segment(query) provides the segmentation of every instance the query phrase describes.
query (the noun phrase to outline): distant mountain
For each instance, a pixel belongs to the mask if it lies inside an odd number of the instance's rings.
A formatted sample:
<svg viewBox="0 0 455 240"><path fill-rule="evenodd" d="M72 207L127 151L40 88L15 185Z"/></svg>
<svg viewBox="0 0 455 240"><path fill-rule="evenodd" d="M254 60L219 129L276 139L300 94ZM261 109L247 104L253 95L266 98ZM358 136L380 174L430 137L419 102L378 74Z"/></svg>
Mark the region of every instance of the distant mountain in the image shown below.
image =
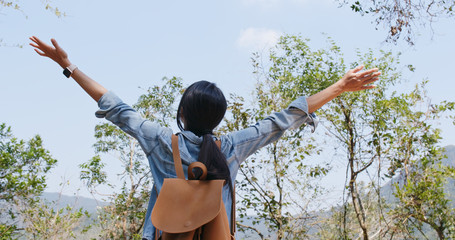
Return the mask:
<svg viewBox="0 0 455 240"><path fill-rule="evenodd" d="M443 164L447 166L450 166L455 167L455 145L448 145L450 146L446 146L445 149L446 150L445 155L448 157L442 161ZM446 187L447 192L447 196L452 200L452 206L455 207L455 179L450 179Z"/></svg>
<svg viewBox="0 0 455 240"><path fill-rule="evenodd" d="M455 167L455 145L450 145L445 147L445 154L447 157L441 162L444 164L448 166L450 166Z"/></svg>
<svg viewBox="0 0 455 240"><path fill-rule="evenodd" d="M90 213L96 213L97 208L100 207L108 205L108 203L102 201L98 201L92 198L88 198L79 196L70 196L54 192L44 192L41 197L42 198L50 202L55 202L56 204L55 208L61 208L65 207L69 205L74 207L77 208L82 208Z"/></svg>
<svg viewBox="0 0 455 240"><path fill-rule="evenodd" d="M396 201L395 197L393 196L393 192L395 192L395 188L394 184L402 182L404 177L400 174L392 179L384 185L381 189L381 195L385 197L387 202L392 202L392 203ZM444 147L445 151L444 155L446 155L446 158L445 158L441 161L443 165L455 167L455 145L451 145ZM452 201L455 205L455 180L451 179L450 179L446 187L448 196Z"/></svg>

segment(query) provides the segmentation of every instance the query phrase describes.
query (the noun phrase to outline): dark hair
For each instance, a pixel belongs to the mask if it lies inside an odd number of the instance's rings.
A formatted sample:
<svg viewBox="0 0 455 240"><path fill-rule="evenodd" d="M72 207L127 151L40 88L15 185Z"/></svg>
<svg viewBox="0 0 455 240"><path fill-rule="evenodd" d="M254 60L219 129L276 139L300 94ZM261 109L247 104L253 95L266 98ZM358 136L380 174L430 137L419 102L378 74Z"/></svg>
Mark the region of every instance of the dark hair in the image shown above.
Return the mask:
<svg viewBox="0 0 455 240"><path fill-rule="evenodd" d="M224 179L229 187L231 194L233 193L230 173L225 156L217 146L212 136L214 128L220 123L223 118L227 108L227 103L223 93L215 84L207 81L200 81L192 84L186 89L179 103L177 114L177 124L181 131L186 130L193 132L196 135L203 138L198 158L198 161L206 165L208 174L206 179ZM184 124L183 128L182 120Z"/></svg>

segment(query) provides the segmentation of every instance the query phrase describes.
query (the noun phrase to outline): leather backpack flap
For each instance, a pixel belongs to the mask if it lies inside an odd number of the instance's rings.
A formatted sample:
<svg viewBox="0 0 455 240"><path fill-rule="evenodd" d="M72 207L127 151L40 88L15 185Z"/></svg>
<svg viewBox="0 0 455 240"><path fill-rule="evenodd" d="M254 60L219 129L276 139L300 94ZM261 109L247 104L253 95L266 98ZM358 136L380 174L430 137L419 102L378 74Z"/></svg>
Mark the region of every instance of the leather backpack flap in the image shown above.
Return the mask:
<svg viewBox="0 0 455 240"><path fill-rule="evenodd" d="M166 178L164 181L161 191L152 212L152 222L157 228L165 232L174 233L181 233L191 231L198 228L214 219L224 208L222 202L222 191L224 180L213 180L209 181L193 180L187 180L176 178Z"/></svg>
<svg viewBox="0 0 455 240"><path fill-rule="evenodd" d="M227 213L226 213L224 204L222 201L222 208L223 210L211 221L203 226L202 237L202 239L206 239L227 240L235 240L234 236L231 232L228 221Z"/></svg>

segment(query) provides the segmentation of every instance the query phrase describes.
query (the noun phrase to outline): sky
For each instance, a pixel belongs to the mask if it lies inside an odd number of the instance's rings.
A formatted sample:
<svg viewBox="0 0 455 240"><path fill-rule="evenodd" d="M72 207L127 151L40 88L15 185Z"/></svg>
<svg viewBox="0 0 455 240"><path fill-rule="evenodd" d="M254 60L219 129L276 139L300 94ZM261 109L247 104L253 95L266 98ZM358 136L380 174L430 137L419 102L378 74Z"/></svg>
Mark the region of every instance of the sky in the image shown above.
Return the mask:
<svg viewBox="0 0 455 240"><path fill-rule="evenodd" d="M70 181L70 186L65 190L65 194L89 195L80 181L78 165L85 162L93 156L94 126L106 120L95 118L96 104L73 80L64 77L59 66L50 60L37 55L28 44L28 36L36 36L46 41L54 37L67 52L71 61L87 74L118 95L127 103L134 104L147 87L159 83L161 78L175 76L183 78L185 85L202 79L214 82L227 94L234 93L246 96L253 90L256 81L250 59L254 51L267 56L268 49L273 46L282 34L292 34L311 39L311 46L317 48L325 46L325 34L333 38L343 51L347 59L353 58L356 50L389 50L402 52L401 61L404 65L412 64L417 70L404 76L408 80L397 91L407 91L423 79L429 79L428 94L434 103L445 100L454 101L455 80L453 76L455 49L453 45L455 37L454 21L442 19L432 25L432 29L422 29L414 47L401 43L395 45L384 42L387 29L371 23L371 19L355 14L348 7L340 8L339 3L328 0L299 0L157 1L55 0L50 3L66 14L61 19L44 9L43 1L24 2L20 11L4 8L0 8L0 65L0 121L12 127L13 134L20 139L29 139L38 133L43 138L45 146L58 161L58 165L49 176L47 192L60 191L60 183ZM441 121L439 127L443 129L442 145L455 144L455 129L449 120ZM115 163L107 163L109 171L115 172L119 168Z"/></svg>

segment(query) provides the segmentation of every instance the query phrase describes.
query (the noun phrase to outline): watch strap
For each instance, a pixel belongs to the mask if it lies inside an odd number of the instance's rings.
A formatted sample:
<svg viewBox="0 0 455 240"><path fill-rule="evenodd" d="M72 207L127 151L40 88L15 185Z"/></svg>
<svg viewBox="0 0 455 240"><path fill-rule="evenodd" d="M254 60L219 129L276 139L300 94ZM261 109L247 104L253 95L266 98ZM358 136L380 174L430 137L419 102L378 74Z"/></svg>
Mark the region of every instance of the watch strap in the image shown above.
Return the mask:
<svg viewBox="0 0 455 240"><path fill-rule="evenodd" d="M71 76L75 69L76 71L77 67L77 66L73 64L71 64L71 65L67 67L63 70L63 74L68 78L71 77Z"/></svg>

